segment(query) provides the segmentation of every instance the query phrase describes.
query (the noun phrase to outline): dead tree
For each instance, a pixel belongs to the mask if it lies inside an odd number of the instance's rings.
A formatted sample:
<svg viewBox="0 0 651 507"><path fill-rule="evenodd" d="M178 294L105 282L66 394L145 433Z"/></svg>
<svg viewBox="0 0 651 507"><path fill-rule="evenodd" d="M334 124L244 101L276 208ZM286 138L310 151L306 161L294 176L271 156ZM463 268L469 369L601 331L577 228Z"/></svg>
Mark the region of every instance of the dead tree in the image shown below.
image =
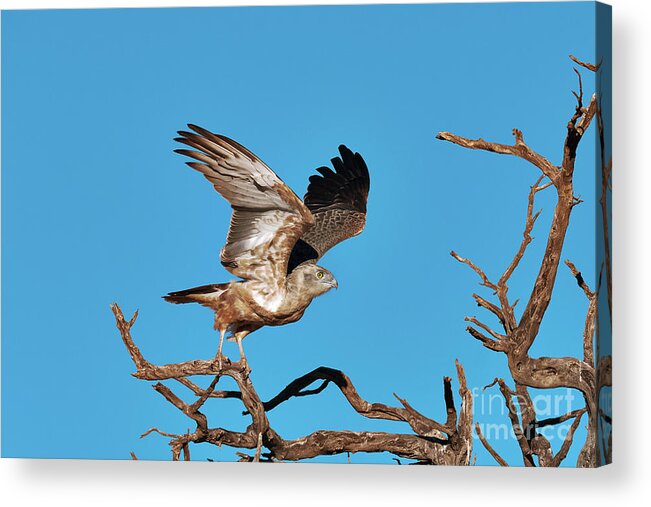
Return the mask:
<svg viewBox="0 0 651 507"><path fill-rule="evenodd" d="M270 400L263 402L256 391L250 377L251 371L239 361L231 363L227 358L220 368L216 360L196 360L158 366L147 361L133 341L131 331L137 317L137 312L127 321L116 303L111 306L123 341L136 367L135 378L155 382L153 389L196 423L194 431L183 434L175 434L152 428L142 435L143 438L153 432L169 437L173 460L190 460L190 444L208 443L218 446L224 445L251 452L238 452L241 461L296 461L319 456L362 452L373 453L386 451L399 457L414 460L416 464L455 465L469 465L472 448L472 396L467 386L462 364L456 362L461 408L457 413L452 387L452 378L444 377L443 382L447 419L443 424L427 417L412 407L407 401L396 396L400 406L390 406L379 403L370 403L361 398L351 381L343 372L332 368L320 367L294 380ZM319 430L303 437L292 440L283 439L272 427L268 415L274 408L292 398L319 394L330 384L335 384L353 409L365 417L406 423L414 433L399 433ZM241 400L245 410L242 415L250 417L251 422L243 433L219 427L212 427L201 410L207 401L220 398L235 398ZM173 380L187 388L196 399L187 403L162 381ZM237 383L238 391L216 390L221 377L230 377ZM212 380L205 390L190 380L190 376L209 376ZM321 381L317 388L307 389L316 381Z"/></svg>
<svg viewBox="0 0 651 507"><path fill-rule="evenodd" d="M574 435L583 415L587 415L587 437L579 455L577 467L593 467L602 463L598 441L600 417L610 425L610 417L600 412L598 401L600 388L611 385L611 357L595 354L595 328L598 321L598 287L592 290L580 272L569 259L564 262L588 300L583 335L583 357L530 357L529 351L535 340L551 299L573 208L583 201L574 195L573 178L577 147L596 115L599 126L603 183L601 202L603 213L606 251L604 260L607 282L609 313L611 305L611 281L606 194L612 163L605 164L604 130L599 101L596 92L584 106L583 86L580 71L574 69L578 77L579 91L574 93L577 102L575 110L568 123L561 165L557 166L527 145L520 130L514 129L515 144L509 145L466 138L447 132L440 132L436 137L465 148L516 156L530 163L541 173L529 191L523 238L518 250L498 280L494 281L476 264L452 251L451 255L458 261L465 264L478 274L481 285L491 290L497 298L496 304L478 294L472 295L476 303L496 317L501 327L500 333L471 315L464 319L470 323L466 331L489 350L505 354L515 388L511 389L503 379L496 379L491 385L498 385L504 397L509 417L525 466L558 466L566 456L572 444ZM518 301L512 303L508 296L508 283L532 240L531 232L541 211L534 212L535 195L550 187L554 189L557 199L542 261L529 298L519 319L515 317L514 308ZM544 420L538 420L528 388L545 389L562 387L577 389L585 399L585 408ZM545 426L562 423L572 419L570 428L560 450L554 455L549 441L536 430ZM501 466L507 465L482 434L477 424L476 429L481 442ZM571 58L589 71L597 72L599 67ZM610 460L610 443L604 445L606 463Z"/></svg>

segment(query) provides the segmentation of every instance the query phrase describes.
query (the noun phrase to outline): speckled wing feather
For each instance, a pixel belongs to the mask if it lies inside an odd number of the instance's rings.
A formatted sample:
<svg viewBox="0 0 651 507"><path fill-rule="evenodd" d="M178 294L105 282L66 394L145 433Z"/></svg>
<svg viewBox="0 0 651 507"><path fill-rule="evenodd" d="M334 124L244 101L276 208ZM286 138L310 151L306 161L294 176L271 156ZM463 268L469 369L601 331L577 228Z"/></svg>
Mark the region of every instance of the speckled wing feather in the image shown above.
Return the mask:
<svg viewBox="0 0 651 507"><path fill-rule="evenodd" d="M289 271L305 261L319 259L331 248L341 242L362 232L366 222L366 209L370 183L370 176L365 162L359 153L354 153L342 144L338 149L341 156L331 159L334 171L327 167L321 167L316 170L321 174L311 176L304 202L314 216L315 222L302 236L293 249L288 266Z"/></svg>
<svg viewBox="0 0 651 507"><path fill-rule="evenodd" d="M194 159L199 162L186 162L189 166L200 172L213 184L215 189L230 203L233 210L226 243L221 252L221 263L234 275L249 280L258 280L272 287L281 284L286 275L289 256L296 242L315 221L307 207L277 175L250 151L229 138L215 134L195 125L187 125L193 132L180 131L177 141L197 150L177 149L176 152Z"/></svg>

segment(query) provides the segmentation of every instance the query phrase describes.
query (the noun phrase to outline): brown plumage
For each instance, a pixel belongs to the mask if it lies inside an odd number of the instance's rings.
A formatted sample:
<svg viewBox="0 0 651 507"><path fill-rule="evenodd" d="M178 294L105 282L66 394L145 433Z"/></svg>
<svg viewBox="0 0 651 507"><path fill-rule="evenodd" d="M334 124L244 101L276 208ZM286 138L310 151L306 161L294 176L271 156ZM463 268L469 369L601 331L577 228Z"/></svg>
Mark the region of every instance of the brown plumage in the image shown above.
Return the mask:
<svg viewBox="0 0 651 507"><path fill-rule="evenodd" d="M192 132L181 131L175 140L192 148L174 150L195 160L186 164L204 175L230 204L233 210L226 243L220 254L222 265L241 280L226 283L206 285L168 294L164 299L176 304L197 302L215 311L215 328L221 334L217 356L221 365L223 338L228 331L237 342L245 364L242 341L245 336L263 326L278 326L299 320L313 299L337 286L337 281L329 271L316 265L316 261L336 244L360 233L365 226L366 206L370 183L368 170L361 156L342 145L339 149L341 156L331 159L335 172L326 167L317 168L320 175L312 176L303 202L276 174L251 152L231 139L215 134L195 125L188 125Z"/></svg>

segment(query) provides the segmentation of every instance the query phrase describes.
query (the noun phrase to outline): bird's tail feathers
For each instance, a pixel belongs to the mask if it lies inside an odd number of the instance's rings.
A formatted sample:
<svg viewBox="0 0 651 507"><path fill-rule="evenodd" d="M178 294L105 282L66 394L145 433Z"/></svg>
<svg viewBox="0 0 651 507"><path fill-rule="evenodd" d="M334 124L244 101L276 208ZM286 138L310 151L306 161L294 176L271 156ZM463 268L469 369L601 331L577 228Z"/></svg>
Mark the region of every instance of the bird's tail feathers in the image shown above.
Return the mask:
<svg viewBox="0 0 651 507"><path fill-rule="evenodd" d="M227 289L228 285L227 283L223 284L212 284L200 286L180 291L171 292L165 296L162 296L165 301L175 304L181 304L199 302L203 299L201 296L207 296L222 292Z"/></svg>

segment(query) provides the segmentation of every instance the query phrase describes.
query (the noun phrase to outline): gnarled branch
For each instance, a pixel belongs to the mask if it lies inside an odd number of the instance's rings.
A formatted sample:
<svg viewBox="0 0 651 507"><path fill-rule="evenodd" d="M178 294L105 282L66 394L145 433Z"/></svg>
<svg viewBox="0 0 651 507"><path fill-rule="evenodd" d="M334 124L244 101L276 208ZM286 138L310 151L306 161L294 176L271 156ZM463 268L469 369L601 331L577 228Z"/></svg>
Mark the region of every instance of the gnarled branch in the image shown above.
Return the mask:
<svg viewBox="0 0 651 507"><path fill-rule="evenodd" d="M452 252L452 256L475 270L482 279L482 285L491 288L499 298L499 306L473 293L476 303L497 316L505 330L505 336L500 335L476 319L467 317L476 327L469 326L466 331L488 348L506 354L510 372L516 384L516 392L520 408L518 413L511 398L514 393L501 381L497 381L504 396L512 426L521 449L525 465L533 466L532 456L537 456L540 466L557 466L566 456L573 439L574 432L584 412L589 416L589 434L578 461L579 466L596 466L599 460L596 442L597 412L597 397L601 385L610 385L610 358L599 359L596 365L593 341L597 319L597 293L591 291L581 274L571 262L565 261L589 301L583 335L584 360L568 357L530 357L529 351L534 342L551 299L563 247L573 207L581 201L573 192L573 178L577 149L582 138L596 115L600 130L600 142L602 149L602 179L607 182L609 174L604 154L603 122L596 93L592 95L588 104L584 105L583 81L580 72L575 69L578 79L578 91L574 92L577 104L567 124L567 133L564 140L561 166L552 165L547 158L527 147L521 131L514 129L515 145L509 145L469 139L447 132L438 133L437 138L451 142L462 147L517 156L537 167L543 174L530 189L523 239L517 252L497 283L490 282L487 275L472 262ZM518 323L507 297L507 282L521 261L532 238L531 233L540 212L533 212L535 194L551 185L555 187L557 198L542 260L530 295ZM527 388L547 389L567 386L579 390L587 403L584 409L538 422ZM574 421L560 451L554 456L549 442L534 430L542 424L548 425L568 421L573 416ZM607 249L608 237L605 189L601 201L604 218ZM586 63L571 57L580 66L596 72L600 66ZM543 177L550 179L548 183L541 185ZM608 251L606 262L610 270L610 260ZM524 428L524 434L518 437L517 432ZM479 331L477 327L488 333L490 337Z"/></svg>
<svg viewBox="0 0 651 507"><path fill-rule="evenodd" d="M170 438L173 460L190 459L190 444L206 443L253 450L253 456L239 452L242 461L293 461L333 454L364 452L390 452L402 458L412 459L422 464L469 465L472 448L472 399L461 364L456 363L462 403L461 412L457 412L451 387L452 379L446 376L443 381L447 418L443 424L427 417L415 409L405 400L396 396L402 406L395 407L379 403L370 403L361 398L351 381L343 372L323 366L293 381L266 403L260 399L250 379L249 370L241 364L225 360L220 368L216 361L197 360L159 366L147 361L133 341L131 330L136 321L137 314L128 322L117 304L110 306L115 316L118 329L136 367L135 377L144 380L176 380L192 391L199 398L192 403L187 403L160 381L152 386L170 403L196 423L195 430L181 435L163 432L154 427L142 436L155 432ZM271 427L266 413L291 398L319 394L331 383L336 385L354 410L366 417L407 423L414 433L367 432L320 430L293 440L285 440ZM206 416L200 410L207 400L216 398L236 398L241 400L245 408L244 414L250 416L251 422L243 433L222 428L210 427ZM237 383L238 391L215 391L221 376L231 377ZM212 377L209 388L203 389L186 377L205 374ZM316 389L306 389L313 383L322 380Z"/></svg>

